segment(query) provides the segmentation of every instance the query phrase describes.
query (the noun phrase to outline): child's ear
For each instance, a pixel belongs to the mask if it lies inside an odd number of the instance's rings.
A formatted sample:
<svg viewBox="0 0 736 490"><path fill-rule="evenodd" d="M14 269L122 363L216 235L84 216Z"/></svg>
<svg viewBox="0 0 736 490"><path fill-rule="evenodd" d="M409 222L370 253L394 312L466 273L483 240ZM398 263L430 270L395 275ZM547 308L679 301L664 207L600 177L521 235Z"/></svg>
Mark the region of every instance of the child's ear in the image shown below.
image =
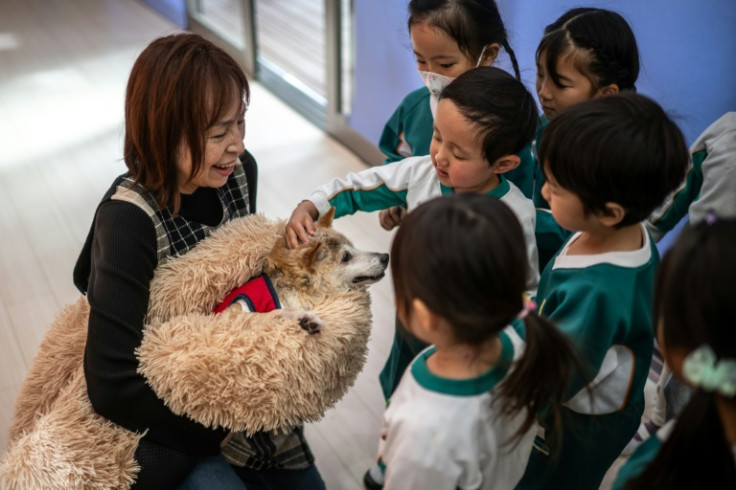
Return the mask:
<svg viewBox="0 0 736 490"><path fill-rule="evenodd" d="M491 66L495 61L499 53L500 49L500 45L497 43L494 43L487 45L480 61L479 66Z"/></svg>
<svg viewBox="0 0 736 490"><path fill-rule="evenodd" d="M613 202L607 202L604 207L604 212L599 214L599 219L601 223L605 226L612 227L616 225L622 221L626 215L626 211L623 206L617 203Z"/></svg>
<svg viewBox="0 0 736 490"><path fill-rule="evenodd" d="M412 301L412 317L416 319L415 325L418 325L423 331L430 331L434 330L439 317L431 310L428 307L421 299L415 298Z"/></svg>
<svg viewBox="0 0 736 490"><path fill-rule="evenodd" d="M493 171L498 174L505 173L517 167L520 163L520 156L511 154L498 158L492 165Z"/></svg>
<svg viewBox="0 0 736 490"><path fill-rule="evenodd" d="M619 87L616 83L612 83L605 86L599 88L595 93L594 98L598 96L619 94L620 90Z"/></svg>

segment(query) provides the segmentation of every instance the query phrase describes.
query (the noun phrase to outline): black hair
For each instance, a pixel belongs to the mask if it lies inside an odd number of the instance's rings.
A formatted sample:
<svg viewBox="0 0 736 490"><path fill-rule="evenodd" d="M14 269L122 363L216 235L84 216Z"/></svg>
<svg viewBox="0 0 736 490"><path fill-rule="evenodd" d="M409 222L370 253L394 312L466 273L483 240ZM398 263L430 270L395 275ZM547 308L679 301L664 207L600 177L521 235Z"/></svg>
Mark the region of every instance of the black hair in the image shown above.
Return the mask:
<svg viewBox="0 0 736 490"><path fill-rule="evenodd" d="M509 44L506 30L497 6L494 0L410 0L409 5L409 17L408 24L409 28L416 23L425 22L441 30L456 41L460 50L473 60L480 57L484 47L496 43L500 44L508 54L513 66L516 78L520 81L520 73L518 63L514 52Z"/></svg>
<svg viewBox="0 0 736 490"><path fill-rule="evenodd" d="M627 212L616 228L640 222L648 216L684 178L689 156L681 131L656 102L644 96L630 92L592 99L570 107L550 122L542 137L539 150L540 166L545 173L549 172L559 185L577 195L580 199L586 212L606 213L606 203L613 202L621 205Z"/></svg>
<svg viewBox="0 0 736 490"><path fill-rule="evenodd" d="M402 318L410 318L413 299L420 299L436 314L445 319L452 327L456 341L475 346L497 335L517 317L524 307L523 295L526 287L529 268L522 229L513 211L499 199L489 195L470 193L463 193L434 199L420 205L405 217L394 239L391 250L391 266L397 310ZM527 416L517 436L529 429L542 409L548 409L559 421L557 404L564 400L578 357L570 341L549 322L530 311L524 318L526 333L526 345L524 353L501 386L502 411L509 414L528 409Z"/></svg>
<svg viewBox="0 0 736 490"><path fill-rule="evenodd" d="M451 99L465 119L477 125L479 135L482 139L483 156L491 164L504 155L517 154L534 138L538 117L537 107L533 97L522 83L503 70L495 67L482 66L465 72L441 91L440 100Z"/></svg>
<svg viewBox="0 0 736 490"><path fill-rule="evenodd" d="M618 13L604 9L592 8L577 8L568 11L554 22L545 28L545 34L536 50L536 60L539 65L542 54L546 57L545 66L552 80L559 88L562 84L556 69L558 60L564 56L573 55L572 61L580 72L590 80L594 90L615 83L621 91L636 91L635 83L638 77L640 66L639 53L634 33L625 19Z"/></svg>
<svg viewBox="0 0 736 490"><path fill-rule="evenodd" d="M718 359L736 359L736 331L733 327L733 305L736 301L736 289L732 286L736 272L736 219L717 220L713 223L705 222L685 229L663 259L656 278L653 310L655 323L660 325L665 350L673 348L691 351L704 345L710 346ZM674 429L650 465L625 487L632 489L671 488L736 488L736 465L717 410L715 394L698 388L680 415ZM732 396L726 403L736 403Z"/></svg>

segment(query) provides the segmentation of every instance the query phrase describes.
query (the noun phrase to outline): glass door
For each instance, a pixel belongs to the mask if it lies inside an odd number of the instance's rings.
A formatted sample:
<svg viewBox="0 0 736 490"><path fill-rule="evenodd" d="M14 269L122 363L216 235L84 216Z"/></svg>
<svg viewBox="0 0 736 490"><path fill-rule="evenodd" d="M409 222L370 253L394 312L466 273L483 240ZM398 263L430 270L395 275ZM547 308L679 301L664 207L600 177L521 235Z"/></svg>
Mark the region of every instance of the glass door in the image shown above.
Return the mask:
<svg viewBox="0 0 736 490"><path fill-rule="evenodd" d="M382 160L374 142L369 142L350 126L354 96L355 45L354 38L355 21L354 0L187 0L189 26L192 31L202 33L226 49L242 63L248 74L306 118L333 136L371 164Z"/></svg>
<svg viewBox="0 0 736 490"><path fill-rule="evenodd" d="M253 9L252 0L187 0L187 8L189 29L205 36L217 43L238 61L250 76L254 76L256 72L255 65L255 31L253 27Z"/></svg>

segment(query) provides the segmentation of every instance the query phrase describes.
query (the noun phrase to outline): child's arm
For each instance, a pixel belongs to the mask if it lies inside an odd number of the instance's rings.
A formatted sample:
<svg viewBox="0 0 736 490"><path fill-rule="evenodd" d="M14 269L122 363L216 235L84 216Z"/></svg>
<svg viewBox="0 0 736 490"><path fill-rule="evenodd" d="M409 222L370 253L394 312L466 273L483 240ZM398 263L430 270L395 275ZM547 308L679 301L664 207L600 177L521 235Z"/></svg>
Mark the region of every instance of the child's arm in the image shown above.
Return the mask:
<svg viewBox="0 0 736 490"><path fill-rule="evenodd" d="M581 352L586 370L581 375L574 378L571 386L568 407L580 413L611 413L622 408L632 394L630 391L636 365L633 361L644 345L651 347L653 340L650 322L642 318L631 318L633 301L626 291L618 291L621 287L602 287L599 277L572 283L561 284L540 303L540 314L552 320L559 329L568 336Z"/></svg>
<svg viewBox="0 0 736 490"><path fill-rule="evenodd" d="M736 173L736 112L729 112L707 128L690 148L691 155L686 176L681 185L667 197L664 203L652 213L645 223L652 236L658 241L662 236L673 228L689 212L690 223L699 223L710 210L719 216L736 216L736 195L733 178Z"/></svg>
<svg viewBox="0 0 736 490"><path fill-rule="evenodd" d="M418 165L423 165L428 157L414 157L386 165L366 169L360 172L351 173L343 178L336 178L316 190L296 208L287 225L287 244L291 247L298 245L298 240L308 240L313 221L333 207L335 208L335 218L361 211L376 211L396 206L407 206L407 194L410 183L416 179L416 169Z"/></svg>

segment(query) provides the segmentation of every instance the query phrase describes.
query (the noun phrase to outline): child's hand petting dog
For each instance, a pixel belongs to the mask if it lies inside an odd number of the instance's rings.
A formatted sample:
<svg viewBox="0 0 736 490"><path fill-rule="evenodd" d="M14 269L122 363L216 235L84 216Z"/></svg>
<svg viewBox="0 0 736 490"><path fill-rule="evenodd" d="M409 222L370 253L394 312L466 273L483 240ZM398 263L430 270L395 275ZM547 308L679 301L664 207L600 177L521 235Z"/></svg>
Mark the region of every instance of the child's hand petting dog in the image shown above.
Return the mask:
<svg viewBox="0 0 736 490"><path fill-rule="evenodd" d="M316 207L311 201L305 200L300 203L294 210L286 225L285 236L287 247L293 249L298 247L300 243L307 243L311 237L315 235L315 230L314 221L319 217L319 213Z"/></svg>
<svg viewBox="0 0 736 490"><path fill-rule="evenodd" d="M282 317L288 321L293 321L298 323L300 328L304 330L311 335L319 333L325 326L324 322L316 315L310 312L290 310L282 310Z"/></svg>

